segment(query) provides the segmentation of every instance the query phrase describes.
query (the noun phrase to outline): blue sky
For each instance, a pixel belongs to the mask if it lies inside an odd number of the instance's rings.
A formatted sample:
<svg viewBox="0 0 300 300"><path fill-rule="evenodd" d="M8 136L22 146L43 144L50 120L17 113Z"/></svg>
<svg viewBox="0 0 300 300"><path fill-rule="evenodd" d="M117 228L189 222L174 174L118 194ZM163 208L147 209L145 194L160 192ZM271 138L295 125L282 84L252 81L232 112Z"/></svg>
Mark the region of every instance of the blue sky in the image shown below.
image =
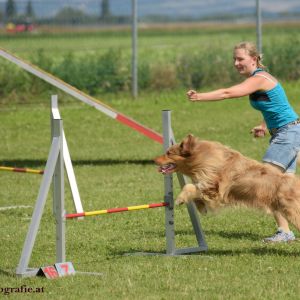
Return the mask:
<svg viewBox="0 0 300 300"><path fill-rule="evenodd" d="M138 4L138 11L140 16L155 14L159 14L173 16L204 16L216 14L244 12L247 13L255 10L255 0L137 0ZM64 6L71 6L81 9L86 12L100 14L100 4L101 0L31 0L36 13L44 15L53 15ZM261 7L264 12L273 13L300 11L300 0L261 0ZM110 0L111 12L116 15L129 15L131 12L131 0ZM14 0L17 6L19 11L23 10L28 0ZM6 0L0 0L2 7Z"/></svg>

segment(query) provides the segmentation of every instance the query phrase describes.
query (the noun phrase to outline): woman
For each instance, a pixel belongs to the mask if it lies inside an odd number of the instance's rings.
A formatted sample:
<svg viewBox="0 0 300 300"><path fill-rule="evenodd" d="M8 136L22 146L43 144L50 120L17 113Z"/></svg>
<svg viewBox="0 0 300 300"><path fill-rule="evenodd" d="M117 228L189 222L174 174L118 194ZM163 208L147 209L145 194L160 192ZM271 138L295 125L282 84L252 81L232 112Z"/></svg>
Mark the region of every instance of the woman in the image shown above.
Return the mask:
<svg viewBox="0 0 300 300"><path fill-rule="evenodd" d="M215 101L241 97L248 95L249 97L251 106L261 112L263 117L262 123L258 126L254 127L251 131L255 137L264 137L268 129L271 135L270 144L263 158L263 162L270 164L284 172L291 173L295 173L296 169L297 154L300 149L300 122L297 115L289 103L284 90L275 77L265 71L265 67L261 61L262 59L254 44L249 42L242 42L234 47L234 65L239 74L247 78L241 83L230 87L203 93L198 93L193 90L187 92L188 99L193 102L200 101ZM273 213L278 227L277 232L272 236L264 239L265 242L288 242L292 241L296 238L290 229L287 220L279 213Z"/></svg>

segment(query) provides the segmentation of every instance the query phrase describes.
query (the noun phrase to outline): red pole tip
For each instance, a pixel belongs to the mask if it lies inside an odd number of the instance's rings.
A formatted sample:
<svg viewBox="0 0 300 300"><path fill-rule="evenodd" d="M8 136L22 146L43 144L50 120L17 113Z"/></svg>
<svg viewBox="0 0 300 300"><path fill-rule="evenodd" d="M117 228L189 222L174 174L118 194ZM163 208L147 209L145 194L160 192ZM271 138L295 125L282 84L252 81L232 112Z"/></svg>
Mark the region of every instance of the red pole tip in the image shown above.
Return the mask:
<svg viewBox="0 0 300 300"><path fill-rule="evenodd" d="M161 144L163 144L163 138L161 135L154 131L148 128L129 118L119 113L116 118L116 120L132 128L146 136L151 139Z"/></svg>
<svg viewBox="0 0 300 300"><path fill-rule="evenodd" d="M149 208L154 208L158 207L167 206L170 204L164 202L162 203L154 203L149 205Z"/></svg>
<svg viewBox="0 0 300 300"><path fill-rule="evenodd" d="M84 211L83 213L78 213L70 214L66 214L65 216L67 219L80 217L84 217L85 215Z"/></svg>

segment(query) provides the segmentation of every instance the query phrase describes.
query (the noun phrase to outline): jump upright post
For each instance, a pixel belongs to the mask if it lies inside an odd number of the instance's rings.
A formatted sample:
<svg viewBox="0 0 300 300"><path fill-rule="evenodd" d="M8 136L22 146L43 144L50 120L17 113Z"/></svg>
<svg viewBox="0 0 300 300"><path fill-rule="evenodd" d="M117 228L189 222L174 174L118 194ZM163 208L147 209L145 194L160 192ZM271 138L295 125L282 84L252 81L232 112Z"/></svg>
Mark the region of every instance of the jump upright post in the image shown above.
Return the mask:
<svg viewBox="0 0 300 300"><path fill-rule="evenodd" d="M62 132L63 154L63 159L71 191L73 198L74 205L77 213L79 213L83 212L83 208L79 192L76 181L75 174L73 168L69 151L64 131L62 128ZM51 122L51 126L52 132L54 129L54 120L59 119L61 119L60 113L58 107L58 100L57 95L52 95L51 98L51 114L50 118Z"/></svg>
<svg viewBox="0 0 300 300"><path fill-rule="evenodd" d="M28 266L37 234L46 200L50 187L51 183L53 183L53 212L56 224L56 263L65 263L65 218L64 195L64 166L65 166L73 198L75 209L77 213L82 213L83 210L73 168L66 140L63 128L62 121L58 108L57 97L58 96L54 95L51 98L51 108L50 112L51 128L51 146L39 191L31 221L24 244L20 260L16 272L17 275L23 277L35 276L39 270L39 268L28 268Z"/></svg>
<svg viewBox="0 0 300 300"><path fill-rule="evenodd" d="M58 118L53 120L52 127L52 142L45 169L31 221L24 244L20 260L16 272L17 276L26 277L37 275L39 268L28 268L28 266L38 231L43 212L50 186L53 180L54 186L53 199L55 208L56 228L56 262L59 263L65 262L65 240L64 195L64 183L63 160L63 149L62 126L62 120Z"/></svg>
<svg viewBox="0 0 300 300"><path fill-rule="evenodd" d="M197 212L194 203L187 204L187 208L198 244L199 245L195 247L183 248L177 249L175 245L175 227L174 208L173 185L173 178L172 174L164 175L164 187L165 191L164 200L168 204L165 208L165 221L166 243L166 255L179 255L195 253L203 251L207 251L208 248L205 239ZM162 112L163 126L163 150L166 151L171 145L175 144L175 141L171 125L171 110L165 110ZM178 180L181 187L183 187L187 183L187 179L181 174L177 173Z"/></svg>

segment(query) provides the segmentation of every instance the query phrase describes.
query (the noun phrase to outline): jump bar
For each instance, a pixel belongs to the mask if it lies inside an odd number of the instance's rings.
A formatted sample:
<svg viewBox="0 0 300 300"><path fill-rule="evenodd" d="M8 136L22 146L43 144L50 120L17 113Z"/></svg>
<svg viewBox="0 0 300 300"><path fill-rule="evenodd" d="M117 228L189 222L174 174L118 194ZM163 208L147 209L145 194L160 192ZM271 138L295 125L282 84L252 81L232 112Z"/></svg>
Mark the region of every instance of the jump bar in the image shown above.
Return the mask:
<svg viewBox="0 0 300 300"><path fill-rule="evenodd" d="M65 215L66 219L76 218L81 217L92 216L105 214L112 213L124 212L129 211L145 209L151 208L155 208L162 207L170 205L169 204L165 202L161 202L163 203L157 203L142 205L125 207L123 208L114 208L110 209L93 211L87 212L77 213L71 214L67 214Z"/></svg>
<svg viewBox="0 0 300 300"><path fill-rule="evenodd" d="M18 168L10 167L0 166L0 170L5 171L18 172L25 173L42 174L45 172L42 170L38 170L26 168Z"/></svg>
<svg viewBox="0 0 300 300"><path fill-rule="evenodd" d="M147 127L110 107L99 100L79 90L55 76L24 60L12 54L0 47L0 56L6 59L32 74L54 86L68 94L85 103L95 108L111 118L123 124L151 139L161 144L163 143L163 139L162 135Z"/></svg>

